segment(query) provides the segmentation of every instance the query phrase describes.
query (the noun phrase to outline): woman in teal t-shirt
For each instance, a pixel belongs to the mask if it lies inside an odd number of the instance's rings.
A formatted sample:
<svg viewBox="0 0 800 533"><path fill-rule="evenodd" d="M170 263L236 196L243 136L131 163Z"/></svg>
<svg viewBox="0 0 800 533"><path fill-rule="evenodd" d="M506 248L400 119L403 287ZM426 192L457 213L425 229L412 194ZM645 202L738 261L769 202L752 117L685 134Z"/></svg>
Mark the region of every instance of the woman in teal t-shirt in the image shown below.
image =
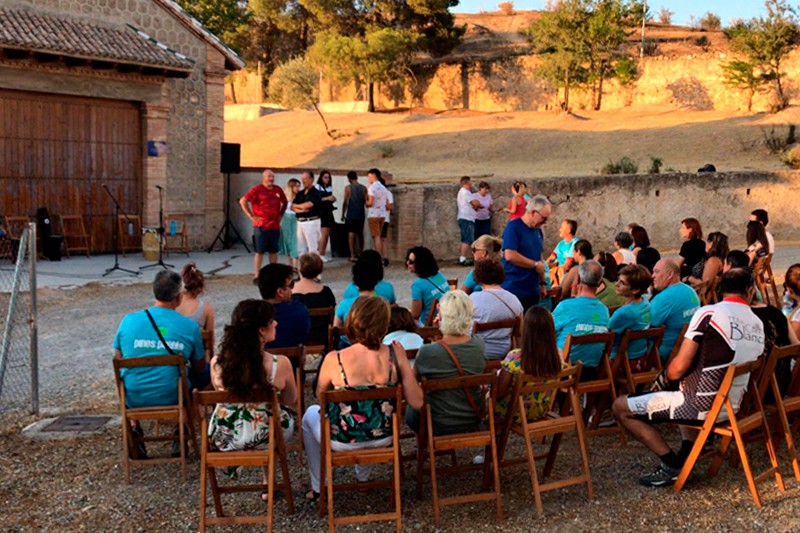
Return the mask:
<svg viewBox="0 0 800 533"><path fill-rule="evenodd" d="M411 284L411 295L412 299L411 314L420 324L425 325L434 299L439 299L450 290L447 280L439 271L438 264L431 251L424 247L413 247L407 251L405 263L409 271L415 274L419 278Z"/></svg>
<svg viewBox="0 0 800 533"><path fill-rule="evenodd" d="M617 294L625 299L625 303L614 312L609 321L609 329L615 332L615 341L612 353L612 358L615 356L623 335L627 329L634 331L642 331L650 327L650 306L648 301L643 299L643 295L650 286L652 279L649 271L643 265L627 265L619 271L616 286ZM645 371L648 344L647 338L630 341L627 352L633 372Z"/></svg>

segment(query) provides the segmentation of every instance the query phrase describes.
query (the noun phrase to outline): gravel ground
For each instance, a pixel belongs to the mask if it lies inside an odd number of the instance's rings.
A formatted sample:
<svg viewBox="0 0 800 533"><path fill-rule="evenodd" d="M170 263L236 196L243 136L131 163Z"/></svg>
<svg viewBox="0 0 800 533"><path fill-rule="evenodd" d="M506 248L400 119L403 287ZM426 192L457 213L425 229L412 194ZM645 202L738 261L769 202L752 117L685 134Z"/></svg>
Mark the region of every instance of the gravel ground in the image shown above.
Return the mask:
<svg viewBox="0 0 800 533"><path fill-rule="evenodd" d="M785 453L779 457L786 476L787 492L781 495L772 479L760 485L765 508L755 509L742 473L726 466L713 481L700 470L683 493L638 487L635 477L654 466L655 458L636 442L623 447L613 435L590 438L589 448L595 499L587 501L585 487L571 487L544 495L544 516L537 516L530 491L530 479L524 467L514 467L501 472L505 520L496 522L491 505L470 504L443 509L441 527L434 526L429 481L422 502L415 499L413 466L407 465L402 491L404 529L412 531L497 531L543 529L562 531L648 530L653 531L741 531L746 530L799 531L800 521L797 509L800 485L793 477ZM198 462L191 461L186 484L180 481L180 467L172 465L133 470L133 484L126 486L121 465L120 431L110 430L93 437L61 441L32 441L17 432L30 418L0 420L0 531L196 531L198 527ZM148 285L114 286L89 285L75 290L40 290L40 346L42 407L62 413L112 413L118 411L110 362L111 343L121 316L151 303ZM308 475L294 453L289 459L297 512L288 517L283 501L276 503L275 531L322 531L327 526L314 507L299 502L308 485ZM217 307L218 335L238 300L258 296L247 275L210 279L206 297ZM338 510L387 509L388 490L337 497ZM553 477L576 472L579 463L575 439L566 438ZM403 305L408 305L411 277L395 265L386 271ZM442 478L440 485L443 495L476 488L479 482L475 475ZM323 280L341 295L350 272L346 265L327 270ZM231 509L258 510L259 504L256 494L229 496ZM763 447L753 444L748 448L755 469L764 469L767 463ZM448 277L464 277L468 270L447 265L442 269ZM363 531L389 531L390 524L344 528ZM510 446L510 454L524 453L519 441ZM247 525L236 530L256 529Z"/></svg>

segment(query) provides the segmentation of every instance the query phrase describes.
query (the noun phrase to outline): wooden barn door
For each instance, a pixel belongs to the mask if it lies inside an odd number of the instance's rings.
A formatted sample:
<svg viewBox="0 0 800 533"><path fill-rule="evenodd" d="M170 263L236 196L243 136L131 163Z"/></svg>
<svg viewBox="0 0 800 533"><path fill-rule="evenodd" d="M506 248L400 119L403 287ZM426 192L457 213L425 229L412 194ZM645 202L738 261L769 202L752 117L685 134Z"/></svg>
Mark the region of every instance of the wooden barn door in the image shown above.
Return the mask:
<svg viewBox="0 0 800 533"><path fill-rule="evenodd" d="M0 214L34 216L38 207L47 207L58 231L58 215L83 215L92 240L93 253L113 250L112 236L115 227L113 203L103 189L106 184L129 214L141 214L142 141L140 108L138 103L25 92L0 90Z"/></svg>

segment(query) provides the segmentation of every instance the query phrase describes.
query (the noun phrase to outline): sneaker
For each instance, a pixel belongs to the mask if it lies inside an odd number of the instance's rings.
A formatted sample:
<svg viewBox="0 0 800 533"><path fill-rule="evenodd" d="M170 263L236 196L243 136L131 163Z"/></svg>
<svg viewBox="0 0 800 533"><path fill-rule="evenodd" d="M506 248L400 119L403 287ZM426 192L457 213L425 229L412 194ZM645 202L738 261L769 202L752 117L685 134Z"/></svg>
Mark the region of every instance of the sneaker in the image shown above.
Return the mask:
<svg viewBox="0 0 800 533"><path fill-rule="evenodd" d="M640 476L638 481L641 485L654 487L667 486L673 485L676 481L681 470L670 467L661 461L657 468L651 473Z"/></svg>
<svg viewBox="0 0 800 533"><path fill-rule="evenodd" d="M331 261L331 258L326 255L321 255L320 257L323 263L327 263Z"/></svg>
<svg viewBox="0 0 800 533"><path fill-rule="evenodd" d="M473 458L472 463L478 465L484 464L485 460L485 456L483 455L477 455Z"/></svg>
<svg viewBox="0 0 800 533"><path fill-rule="evenodd" d="M389 260L386 258L384 258L383 261L383 265L384 267L388 267L389 263Z"/></svg>
<svg viewBox="0 0 800 533"><path fill-rule="evenodd" d="M458 263L459 266L472 266L474 265L474 261L471 259L467 259L463 260L459 260Z"/></svg>

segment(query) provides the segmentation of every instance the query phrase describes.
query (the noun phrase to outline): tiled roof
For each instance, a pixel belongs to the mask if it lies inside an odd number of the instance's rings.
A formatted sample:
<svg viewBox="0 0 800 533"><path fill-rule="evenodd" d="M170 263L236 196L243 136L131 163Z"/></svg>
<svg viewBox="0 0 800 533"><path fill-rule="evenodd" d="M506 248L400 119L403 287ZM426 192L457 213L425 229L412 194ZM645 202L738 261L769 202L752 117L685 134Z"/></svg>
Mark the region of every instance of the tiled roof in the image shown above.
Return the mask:
<svg viewBox="0 0 800 533"><path fill-rule="evenodd" d="M194 68L194 61L130 26L113 27L75 19L62 15L57 15L26 9L15 9L4 7L0 9L0 49L9 49L50 54L66 57L158 68L174 71L189 72Z"/></svg>

